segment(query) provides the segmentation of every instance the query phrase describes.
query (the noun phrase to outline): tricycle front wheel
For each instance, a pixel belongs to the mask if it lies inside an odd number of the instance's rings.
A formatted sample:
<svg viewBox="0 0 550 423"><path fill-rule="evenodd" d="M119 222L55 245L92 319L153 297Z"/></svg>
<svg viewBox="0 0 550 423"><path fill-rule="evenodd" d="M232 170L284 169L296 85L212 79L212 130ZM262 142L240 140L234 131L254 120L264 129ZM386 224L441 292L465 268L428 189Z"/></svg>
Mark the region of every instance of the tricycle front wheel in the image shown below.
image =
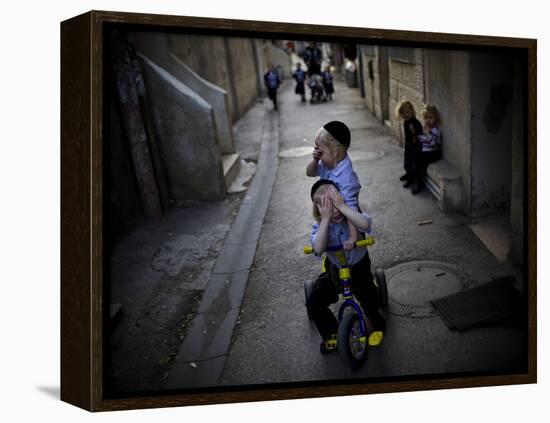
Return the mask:
<svg viewBox="0 0 550 423"><path fill-rule="evenodd" d="M339 324L338 333L338 348L339 354L343 362L349 367L353 369L360 367L367 357L367 351L368 345L367 341L368 335L366 331L362 333L360 320L356 313L346 313Z"/></svg>

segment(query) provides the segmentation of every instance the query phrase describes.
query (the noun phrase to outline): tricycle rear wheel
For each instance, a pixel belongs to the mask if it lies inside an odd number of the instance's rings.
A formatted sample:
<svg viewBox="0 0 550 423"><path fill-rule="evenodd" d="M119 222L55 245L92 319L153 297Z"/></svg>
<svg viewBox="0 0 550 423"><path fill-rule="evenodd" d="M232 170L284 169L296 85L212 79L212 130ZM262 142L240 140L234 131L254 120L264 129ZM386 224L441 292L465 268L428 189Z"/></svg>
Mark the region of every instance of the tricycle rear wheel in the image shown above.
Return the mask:
<svg viewBox="0 0 550 423"><path fill-rule="evenodd" d="M380 304L380 308L386 308L388 305L388 293L385 273L383 269L379 268L375 270L375 274L374 276L376 285L377 285Z"/></svg>
<svg viewBox="0 0 550 423"><path fill-rule="evenodd" d="M312 317L311 314L308 307L307 308L307 303L308 299L311 294L313 285L313 281L309 280L308 280L304 283L304 287L305 303L308 317L311 321Z"/></svg>

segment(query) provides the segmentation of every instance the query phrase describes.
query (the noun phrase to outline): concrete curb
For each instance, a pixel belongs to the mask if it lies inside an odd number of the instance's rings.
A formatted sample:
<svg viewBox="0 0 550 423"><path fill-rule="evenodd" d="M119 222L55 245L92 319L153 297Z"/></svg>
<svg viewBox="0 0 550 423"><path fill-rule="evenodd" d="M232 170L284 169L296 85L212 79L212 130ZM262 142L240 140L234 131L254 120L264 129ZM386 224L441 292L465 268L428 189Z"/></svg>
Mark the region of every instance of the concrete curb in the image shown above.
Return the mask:
<svg viewBox="0 0 550 423"><path fill-rule="evenodd" d="M178 389L217 386L224 368L225 360L229 349L234 328L238 318L251 267L253 262L264 218L269 202L278 167L279 131L279 114L270 110L265 113L259 158L256 173L251 183L223 247L217 259L205 290L197 313L192 321L188 332L180 347L169 375L165 381L164 389Z"/></svg>

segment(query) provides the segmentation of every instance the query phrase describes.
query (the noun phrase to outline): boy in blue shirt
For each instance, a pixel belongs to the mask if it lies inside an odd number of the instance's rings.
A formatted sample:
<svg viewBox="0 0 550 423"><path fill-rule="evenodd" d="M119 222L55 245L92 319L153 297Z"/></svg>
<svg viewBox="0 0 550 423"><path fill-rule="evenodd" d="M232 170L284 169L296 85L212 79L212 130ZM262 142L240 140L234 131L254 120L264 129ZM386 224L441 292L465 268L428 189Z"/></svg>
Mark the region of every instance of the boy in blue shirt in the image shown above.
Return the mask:
<svg viewBox="0 0 550 423"><path fill-rule="evenodd" d="M353 209L347 205L338 191L334 182L325 179L321 179L313 185L311 192L311 198L313 202L313 215L317 222L313 226L311 237L311 242L316 255L320 255L324 253L327 246L342 244L349 236L347 222L351 221L361 232L361 239L365 232L370 233L371 225L370 217ZM325 270L314 283L310 294L306 300L306 306L322 338L320 348L321 352L325 354L337 348L337 341L338 323L329 306L338 301L338 289L340 281L338 274L338 269L341 265L334 252L326 252ZM383 339L385 328L385 321L379 312L380 304L377 290L371 270L370 259L366 248L356 248L345 252L348 267L350 268L353 282L352 290L373 326L373 332L369 335L368 342L370 346L379 346Z"/></svg>
<svg viewBox="0 0 550 423"><path fill-rule="evenodd" d="M350 143L351 135L349 129L343 122L337 121L330 121L317 131L315 139L315 145L313 153L313 159L307 166L306 171L306 175L312 177L318 176L322 179L327 179L333 182L349 207L355 210L360 211L358 200L359 192L361 188L358 177L353 168L352 162L347 153ZM349 239L343 244L346 250L352 249L359 233L352 223L348 221Z"/></svg>
<svg viewBox="0 0 550 423"><path fill-rule="evenodd" d="M264 76L264 82L268 92L268 96L272 101L274 106L274 110L278 110L277 97L277 92L281 82L278 74L274 68L273 64L269 63L268 66L268 72Z"/></svg>

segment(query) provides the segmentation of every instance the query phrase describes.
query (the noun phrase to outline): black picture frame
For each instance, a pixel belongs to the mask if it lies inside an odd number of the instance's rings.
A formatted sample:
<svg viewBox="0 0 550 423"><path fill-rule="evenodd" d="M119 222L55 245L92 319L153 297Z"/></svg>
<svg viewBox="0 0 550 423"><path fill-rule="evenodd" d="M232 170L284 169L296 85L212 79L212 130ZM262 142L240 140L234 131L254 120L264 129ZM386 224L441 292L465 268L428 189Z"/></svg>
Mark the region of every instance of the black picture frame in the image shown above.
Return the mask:
<svg viewBox="0 0 550 423"><path fill-rule="evenodd" d="M61 330L61 400L91 411L99 411L252 401L440 389L532 383L537 381L536 294L536 193L537 47L536 40L515 38L324 26L116 12L92 11L63 22L61 26ZM372 383L337 384L242 390L236 389L205 392L111 399L104 396L104 330L105 326L103 224L105 199L104 188L103 112L105 104L103 93L105 30L109 25L168 31L190 31L203 34L237 35L246 37L284 39L300 38L335 39L379 45L422 46L438 48L502 48L514 50L525 56L526 137L525 148L527 201L525 211L525 263L528 339L528 370L522 374L461 377L422 378Z"/></svg>

